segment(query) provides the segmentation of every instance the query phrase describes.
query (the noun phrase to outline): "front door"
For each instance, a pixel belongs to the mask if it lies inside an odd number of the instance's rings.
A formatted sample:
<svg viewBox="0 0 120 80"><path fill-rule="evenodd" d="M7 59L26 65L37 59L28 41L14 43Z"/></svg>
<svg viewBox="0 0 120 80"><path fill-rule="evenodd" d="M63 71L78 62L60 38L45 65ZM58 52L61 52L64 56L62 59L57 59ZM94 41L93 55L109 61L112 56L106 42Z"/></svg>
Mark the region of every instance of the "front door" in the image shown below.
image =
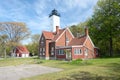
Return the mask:
<svg viewBox="0 0 120 80"><path fill-rule="evenodd" d="M66 49L66 60L71 60L71 50L70 49Z"/></svg>

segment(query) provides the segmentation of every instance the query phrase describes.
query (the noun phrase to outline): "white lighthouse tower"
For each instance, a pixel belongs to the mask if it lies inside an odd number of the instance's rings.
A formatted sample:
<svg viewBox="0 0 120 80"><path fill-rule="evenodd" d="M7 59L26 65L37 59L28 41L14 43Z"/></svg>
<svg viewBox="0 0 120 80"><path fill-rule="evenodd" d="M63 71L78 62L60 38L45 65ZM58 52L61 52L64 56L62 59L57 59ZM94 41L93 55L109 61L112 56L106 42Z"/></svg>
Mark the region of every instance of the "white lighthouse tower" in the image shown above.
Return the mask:
<svg viewBox="0 0 120 80"><path fill-rule="evenodd" d="M52 26L52 31L55 32L56 30L56 26L59 26L60 29L60 15L57 10L54 9L54 11L53 9L49 16L50 20L51 28Z"/></svg>

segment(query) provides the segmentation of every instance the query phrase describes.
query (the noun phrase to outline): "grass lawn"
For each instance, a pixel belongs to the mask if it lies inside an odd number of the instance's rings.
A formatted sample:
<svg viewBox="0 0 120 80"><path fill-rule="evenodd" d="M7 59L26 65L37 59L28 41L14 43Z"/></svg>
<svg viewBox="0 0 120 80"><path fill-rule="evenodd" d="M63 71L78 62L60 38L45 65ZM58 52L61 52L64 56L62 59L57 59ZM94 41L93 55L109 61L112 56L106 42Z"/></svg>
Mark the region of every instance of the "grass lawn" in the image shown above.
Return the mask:
<svg viewBox="0 0 120 80"><path fill-rule="evenodd" d="M1 59L0 62L0 67L7 66L14 66L24 64L29 64L34 62L34 58L8 58L4 59Z"/></svg>
<svg viewBox="0 0 120 80"><path fill-rule="evenodd" d="M86 61L77 60L75 61L70 62L55 60L43 60L32 58L13 58L9 59L6 59L0 60L0 66L9 66L13 65L28 64L37 64L45 66L55 67L58 68L62 68L63 70L64 71L52 73L40 75L34 76L29 78L21 79L22 80L120 80L120 58L108 58L94 59Z"/></svg>
<svg viewBox="0 0 120 80"><path fill-rule="evenodd" d="M24 79L21 80L120 80L120 58L104 58L102 59L96 59L88 60L87 62L85 61L80 61L80 60L69 62L64 61L52 60L37 60L36 63L39 63L41 65L53 67L65 69L63 71L54 73L45 74L32 77Z"/></svg>

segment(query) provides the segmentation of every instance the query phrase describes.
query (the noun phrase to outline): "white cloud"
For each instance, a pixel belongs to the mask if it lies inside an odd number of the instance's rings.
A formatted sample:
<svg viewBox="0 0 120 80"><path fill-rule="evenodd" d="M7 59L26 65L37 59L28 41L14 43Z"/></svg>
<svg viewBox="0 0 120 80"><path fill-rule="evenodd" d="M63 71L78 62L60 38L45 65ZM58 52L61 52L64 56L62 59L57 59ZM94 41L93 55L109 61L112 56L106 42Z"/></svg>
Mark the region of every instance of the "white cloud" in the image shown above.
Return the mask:
<svg viewBox="0 0 120 80"><path fill-rule="evenodd" d="M43 12L44 9L45 11L46 6L47 8L46 1L44 0L37 0L34 4L34 8L37 14L37 15L41 15Z"/></svg>
<svg viewBox="0 0 120 80"><path fill-rule="evenodd" d="M55 8L56 9L62 14L61 17L61 22L62 28L66 26L68 26L73 25L86 20L89 16L90 17L93 12L92 7L96 4L97 0L5 0L1 2L0 3L0 20L5 19L7 22L9 18L10 21L19 21L25 22L32 32L33 33L41 33L42 30L50 30L50 23L48 16L51 10Z"/></svg>
<svg viewBox="0 0 120 80"><path fill-rule="evenodd" d="M39 31L39 33L44 30L49 30L50 25L48 16L44 16L40 17L39 16L37 17L33 20L29 20L27 23L30 29L34 31Z"/></svg>

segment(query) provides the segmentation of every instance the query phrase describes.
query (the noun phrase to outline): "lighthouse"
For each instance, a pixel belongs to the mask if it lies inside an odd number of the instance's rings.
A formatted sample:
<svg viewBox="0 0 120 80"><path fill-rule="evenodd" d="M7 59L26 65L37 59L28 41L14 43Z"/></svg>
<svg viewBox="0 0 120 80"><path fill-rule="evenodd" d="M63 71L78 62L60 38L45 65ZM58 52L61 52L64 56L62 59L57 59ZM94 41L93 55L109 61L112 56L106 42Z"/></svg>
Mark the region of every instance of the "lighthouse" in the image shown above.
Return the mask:
<svg viewBox="0 0 120 80"><path fill-rule="evenodd" d="M56 30L56 26L59 26L60 29L60 15L56 9L54 9L54 11L53 9L49 15L50 21L50 23L52 28L52 32L55 32Z"/></svg>

